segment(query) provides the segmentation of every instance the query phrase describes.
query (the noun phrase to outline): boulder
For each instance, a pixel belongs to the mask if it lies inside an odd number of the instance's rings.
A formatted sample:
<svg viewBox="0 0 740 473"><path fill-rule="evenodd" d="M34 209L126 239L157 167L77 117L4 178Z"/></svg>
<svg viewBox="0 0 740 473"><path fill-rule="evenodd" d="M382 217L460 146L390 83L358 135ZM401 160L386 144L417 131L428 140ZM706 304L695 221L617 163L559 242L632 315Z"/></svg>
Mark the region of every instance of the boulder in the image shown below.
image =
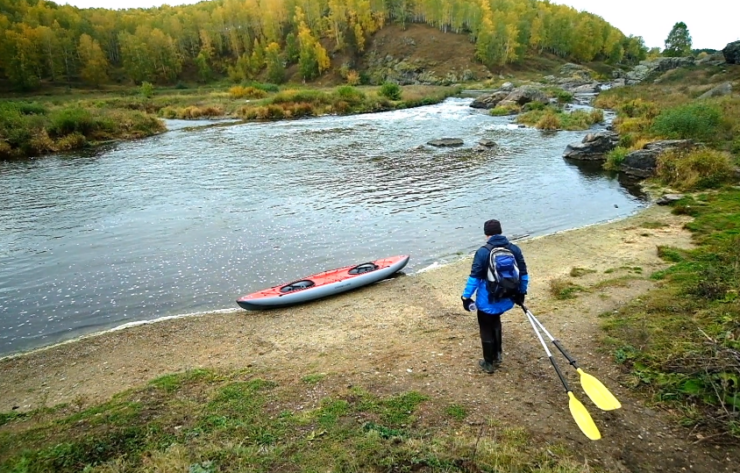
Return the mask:
<svg viewBox="0 0 740 473"><path fill-rule="evenodd" d="M698 99L703 99L731 95L732 93L732 85L730 82L726 82L715 87L701 95Z"/></svg>
<svg viewBox="0 0 740 473"><path fill-rule="evenodd" d="M438 147L454 147L461 146L465 143L462 139L456 138L440 138L442 139L432 140L427 143L428 145Z"/></svg>
<svg viewBox="0 0 740 473"><path fill-rule="evenodd" d="M630 71L623 75L628 86L645 80L654 73L664 72L681 67L687 67L695 64L694 58L689 57L662 57L647 61L642 61Z"/></svg>
<svg viewBox="0 0 740 473"><path fill-rule="evenodd" d="M503 100L509 95L509 91L498 91L491 94L483 95L475 99L469 106L473 108L486 109L490 109L494 108Z"/></svg>
<svg viewBox="0 0 740 473"><path fill-rule="evenodd" d="M514 85L510 82L506 82L498 89L501 91L506 91L510 92L514 89Z"/></svg>
<svg viewBox="0 0 740 473"><path fill-rule="evenodd" d="M563 156L565 158L580 160L605 160L605 154L612 150L617 146L619 139L618 134L608 131L604 131L591 134L587 134L584 138L581 143L572 143L567 146Z"/></svg>
<svg viewBox="0 0 740 473"><path fill-rule="evenodd" d="M668 150L673 149L690 149L696 146L692 140L662 140L646 144L641 150L632 152L626 155L620 167L620 171L641 178L647 178L654 175L657 164L657 159L659 155Z"/></svg>
<svg viewBox="0 0 740 473"><path fill-rule="evenodd" d="M740 64L740 41L736 41L726 45L722 52L726 62L730 64Z"/></svg>
<svg viewBox="0 0 740 473"><path fill-rule="evenodd" d="M485 147L489 148L494 147L497 145L493 140L487 139L482 139L479 141L479 145Z"/></svg>
<svg viewBox="0 0 740 473"><path fill-rule="evenodd" d="M672 203L682 199L685 196L682 194L666 194L659 198L656 202L657 205L668 205Z"/></svg>
<svg viewBox="0 0 740 473"><path fill-rule="evenodd" d="M504 100L515 102L521 106L529 102L538 101L547 104L548 98L545 93L537 88L530 86L522 86L512 91Z"/></svg>
<svg viewBox="0 0 740 473"><path fill-rule="evenodd" d="M572 92L577 94L580 93L591 94L599 92L601 89L600 83L594 82L593 83L585 84L569 89L566 89Z"/></svg>

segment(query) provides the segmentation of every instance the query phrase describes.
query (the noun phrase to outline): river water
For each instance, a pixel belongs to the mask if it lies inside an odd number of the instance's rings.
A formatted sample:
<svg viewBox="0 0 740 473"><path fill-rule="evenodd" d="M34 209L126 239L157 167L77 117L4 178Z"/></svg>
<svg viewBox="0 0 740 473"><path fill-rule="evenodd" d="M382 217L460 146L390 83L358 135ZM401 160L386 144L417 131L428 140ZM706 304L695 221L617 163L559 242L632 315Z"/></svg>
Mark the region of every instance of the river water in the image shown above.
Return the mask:
<svg viewBox="0 0 740 473"><path fill-rule="evenodd" d="M622 217L645 205L644 195L599 170L566 162L561 156L566 144L581 140L586 132L546 133L513 125L507 117L495 118L469 107L471 99L453 98L437 105L376 114L192 128L180 122L168 122L169 132L145 140L122 143L84 155L62 155L0 165L0 355L31 349L129 323L182 314L236 308L235 299L244 294L327 269L398 254L412 255L406 273L459 258L482 245L482 221L491 218L501 219L505 234L534 236ZM429 140L444 137L462 137L466 145L452 150L423 146ZM479 153L474 148L483 137L498 142L498 147Z"/></svg>

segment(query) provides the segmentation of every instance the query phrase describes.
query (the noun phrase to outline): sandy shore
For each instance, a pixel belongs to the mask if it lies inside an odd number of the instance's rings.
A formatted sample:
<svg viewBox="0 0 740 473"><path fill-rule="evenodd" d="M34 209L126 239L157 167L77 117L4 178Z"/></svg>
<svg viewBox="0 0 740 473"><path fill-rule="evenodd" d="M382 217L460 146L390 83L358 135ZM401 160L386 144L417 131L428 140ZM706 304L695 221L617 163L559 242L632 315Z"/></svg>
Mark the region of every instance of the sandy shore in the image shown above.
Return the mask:
<svg viewBox="0 0 740 473"><path fill-rule="evenodd" d="M526 426L536 438L561 440L611 471L731 471L736 452L716 451L690 442L685 431L661 413L651 410L619 384L623 379L618 367L601 347L598 315L634 299L655 285L646 276L666 265L655 252L658 245L690 247L690 234L682 228L688 218L675 216L663 207L651 207L627 219L536 238L521 242L532 280L527 304L588 371L610 386L625 406L618 411L592 413L607 440L596 445L585 440L569 416L561 387L521 311L511 310L504 318L504 367L491 377L477 370L480 347L475 317L463 311L459 299L471 264L469 259L411 276L401 276L351 293L299 307L254 313L243 311L169 320L95 336L0 361L0 411L32 409L67 402L84 405L105 400L125 389L141 385L160 375L195 368L249 370L282 383L296 382L308 373L328 373L335 383L360 385L380 393L414 389L467 406L480 419L494 417L505 423ZM550 281L563 277L588 289L575 299L557 300L549 293ZM576 278L568 275L575 266L594 271ZM656 468L655 454L662 455Z"/></svg>

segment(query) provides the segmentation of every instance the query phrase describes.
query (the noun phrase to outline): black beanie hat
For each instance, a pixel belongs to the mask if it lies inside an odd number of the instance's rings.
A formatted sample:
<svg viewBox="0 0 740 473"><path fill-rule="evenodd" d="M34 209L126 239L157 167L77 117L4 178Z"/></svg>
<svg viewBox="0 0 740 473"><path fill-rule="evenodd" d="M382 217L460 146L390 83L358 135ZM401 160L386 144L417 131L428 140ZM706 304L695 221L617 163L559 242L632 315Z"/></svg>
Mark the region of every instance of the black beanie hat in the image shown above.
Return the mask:
<svg viewBox="0 0 740 473"><path fill-rule="evenodd" d="M497 220L493 219L485 222L484 227L484 234L487 236L499 235L502 234L502 230L500 222Z"/></svg>

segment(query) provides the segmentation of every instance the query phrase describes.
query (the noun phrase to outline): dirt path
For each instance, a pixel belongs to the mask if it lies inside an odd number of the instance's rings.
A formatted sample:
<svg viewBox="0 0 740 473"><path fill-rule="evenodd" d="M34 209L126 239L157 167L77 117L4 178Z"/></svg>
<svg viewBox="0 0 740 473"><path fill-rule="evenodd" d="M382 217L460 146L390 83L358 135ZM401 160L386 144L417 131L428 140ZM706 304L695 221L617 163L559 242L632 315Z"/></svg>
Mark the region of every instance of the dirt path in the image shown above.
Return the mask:
<svg viewBox="0 0 740 473"><path fill-rule="evenodd" d="M579 389L573 390L591 412L604 437L600 442L590 442L581 434L569 415L566 397L526 319L515 309L504 317L504 366L492 377L477 370L480 347L475 317L462 311L459 298L469 270L470 259L413 276L402 276L350 294L305 306L262 313L215 314L136 327L0 361L0 412L16 407L23 410L65 402L88 403L104 400L124 389L140 385L163 374L199 367L262 370L281 383L295 382L308 373L326 373L336 386L357 385L382 394L413 389L466 406L471 413L469 421L483 425L492 417L505 425L526 427L538 442L563 442L590 464L615 472L678 471L716 472L738 470L740 451L707 445L662 413L651 410L619 384L620 370L600 347L599 314L613 309L651 289L653 283L639 276L665 267L656 254L656 245L690 246L690 235L682 229L685 218L674 216L656 206L630 219L521 242L532 279L528 304L553 334L561 339L585 369L605 382L623 402L623 409L608 413L599 412ZM575 299L557 301L549 294L549 281L563 276L591 290ZM596 283L629 275L639 278L593 288ZM573 266L596 271L577 278L567 276ZM644 228L643 222L662 222L667 225L656 229ZM579 386L571 370L569 374L574 387Z"/></svg>

